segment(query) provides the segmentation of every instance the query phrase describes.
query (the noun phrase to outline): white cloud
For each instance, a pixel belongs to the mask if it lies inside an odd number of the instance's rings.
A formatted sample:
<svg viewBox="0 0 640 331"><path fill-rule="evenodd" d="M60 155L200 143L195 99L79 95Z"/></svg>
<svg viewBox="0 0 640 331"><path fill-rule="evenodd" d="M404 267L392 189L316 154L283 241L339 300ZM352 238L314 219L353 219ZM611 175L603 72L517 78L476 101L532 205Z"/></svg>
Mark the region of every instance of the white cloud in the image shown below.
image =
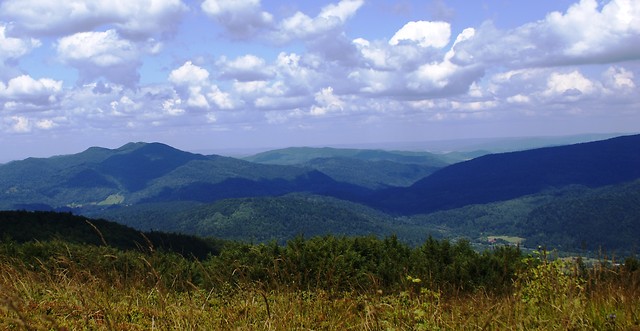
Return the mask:
<svg viewBox="0 0 640 331"><path fill-rule="evenodd" d="M271 111L265 112L265 118L269 124L282 124L287 122L292 119L296 119L303 118L304 116L303 112L298 109L287 111Z"/></svg>
<svg viewBox="0 0 640 331"><path fill-rule="evenodd" d="M48 130L53 128L58 125L52 120L50 119L44 119L36 122L35 125L38 128L44 130Z"/></svg>
<svg viewBox="0 0 640 331"><path fill-rule="evenodd" d="M38 106L44 106L52 104L58 101L58 97L62 90L62 82L46 78L39 79L37 80L27 75L22 75L9 80L6 85L0 82L0 100L4 99L12 101L16 104L30 104Z"/></svg>
<svg viewBox="0 0 640 331"><path fill-rule="evenodd" d="M40 0L5 0L0 6L0 17L16 23L18 29L37 34L59 36L88 31L102 26L113 25L122 34L132 38L142 39L174 30L183 13L187 11L187 6L179 0L114 0L110 1L88 0L44 1Z"/></svg>
<svg viewBox="0 0 640 331"><path fill-rule="evenodd" d="M248 82L253 81L262 81L273 77L273 71L266 65L265 60L254 55L249 54L247 55L241 56L233 60L229 60L225 57L222 57L217 63L218 66L221 73L220 77L224 79L234 79L238 81Z"/></svg>
<svg viewBox="0 0 640 331"><path fill-rule="evenodd" d="M185 114L185 109L181 107L182 105L182 100L178 98L179 99L169 99L164 101L162 105L162 109L168 114L172 116L176 116Z"/></svg>
<svg viewBox="0 0 640 331"><path fill-rule="evenodd" d="M262 125L288 123L281 127L318 127L343 121L343 128L355 123L385 125L392 121L401 129L403 121L417 127L420 121L451 121L467 118L513 118L522 114L543 116L559 113L569 116L588 116L604 109L619 109L635 115L640 101L638 86L639 33L637 1L625 0L597 1L581 0L563 12L554 13L506 31L488 23L463 30L456 36L451 33L463 27L439 21L433 16L402 23L384 33L396 20L370 28L346 28L356 14L372 14L382 7L364 7L364 0L330 0L332 4L277 4L251 0L203 0L189 3L195 11L189 12L181 0L116 0L109 2L71 0L60 3L30 0L0 0L0 20L13 23L0 23L0 111L5 115L0 121L4 131L23 132L77 128L96 130L134 128L141 132L173 127L205 127L232 131L247 124L259 131ZM62 81L28 77L50 63L44 76L67 79L76 77L64 69L78 69L78 84L63 88ZM217 23L234 42L217 42ZM175 31L175 23L186 12L192 20ZM64 68L45 54L52 45L60 63L72 68ZM295 12L299 8L322 8L317 12ZM165 38L174 31L186 38ZM140 73L151 75L138 84ZM248 38L256 38L262 44L254 45ZM583 64L596 64L586 69Z"/></svg>
<svg viewBox="0 0 640 331"><path fill-rule="evenodd" d="M316 104L311 107L311 115L317 116L321 116L333 112L343 111L345 107L345 102L341 100L338 96L334 95L332 87L323 88L323 89L315 94L315 98Z"/></svg>
<svg viewBox="0 0 640 331"><path fill-rule="evenodd" d="M169 81L177 85L201 85L207 82L209 76L209 72L205 69L193 64L191 61L188 61L179 68L172 71L169 76Z"/></svg>
<svg viewBox="0 0 640 331"><path fill-rule="evenodd" d="M451 35L451 28L449 23L445 22L413 21L408 23L395 33L393 37L389 41L389 45L397 45L403 42L414 42L423 47L443 48L449 43Z"/></svg>
<svg viewBox="0 0 640 331"><path fill-rule="evenodd" d="M64 62L80 70L80 82L89 82L102 76L114 82L132 87L139 79L137 69L141 64L139 59L140 53L135 44L125 39L120 38L119 34L114 30L109 30L102 32L81 32L59 39L57 43L57 50L59 58Z"/></svg>
<svg viewBox="0 0 640 331"><path fill-rule="evenodd" d="M640 48L628 46L640 44L640 2L633 0L612 0L601 6L595 0L582 0L570 7L565 13L555 12L548 14L543 20L526 24L508 31L500 31L488 21L480 27L474 37L460 44L454 62L467 64L472 63L484 65L506 65L511 67L552 66L591 63L610 63L640 58Z"/></svg>
<svg viewBox="0 0 640 331"><path fill-rule="evenodd" d="M242 39L252 37L262 30L267 28L272 24L273 16L269 13L261 10L260 0L207 0L202 3L201 7L204 12L218 21L225 29L228 34L234 38Z"/></svg>
<svg viewBox="0 0 640 331"><path fill-rule="evenodd" d="M555 72L550 75L547 81L547 88L542 94L546 96L568 96L575 98L593 93L596 89L595 84L577 71L573 71L565 74Z"/></svg>
<svg viewBox="0 0 640 331"><path fill-rule="evenodd" d="M262 9L260 0L205 0L201 5L202 11L222 25L227 35L233 39L246 39L257 37L278 44L282 44L297 40L302 40L306 41L323 37L330 32L335 36L348 19L352 17L363 4L365 0L342 0L337 3L333 3L323 7L316 17L311 17L299 11L277 22L272 14Z"/></svg>
<svg viewBox="0 0 640 331"><path fill-rule="evenodd" d="M272 37L276 42L285 43L294 40L304 40L316 38L334 30L341 28L348 19L351 18L364 3L364 0L343 0L336 4L330 4L322 8L321 12L314 18L312 18L301 12L297 12L293 15L279 22L278 29Z"/></svg>
<svg viewBox="0 0 640 331"><path fill-rule="evenodd" d="M569 57L582 58L596 55L605 56L626 56L619 53L620 42L640 42L640 2L633 0L613 0L600 8L596 0L581 0L580 2L571 6L565 14L554 12L548 15L544 24L550 31L560 37L564 45L563 53ZM638 55L640 51L633 51L633 47L623 47L627 50Z"/></svg>
<svg viewBox="0 0 640 331"><path fill-rule="evenodd" d="M234 109L234 104L229 94L220 90L217 86L213 85L210 90L207 94L207 98L213 102L219 109Z"/></svg>
<svg viewBox="0 0 640 331"><path fill-rule="evenodd" d="M516 95L515 95L507 97L506 101L509 103L518 103L525 104L531 102L531 98L529 96L522 94L518 94Z"/></svg>
<svg viewBox="0 0 640 331"><path fill-rule="evenodd" d="M220 90L219 87L211 83L209 79L209 72L205 69L193 64L191 61L188 61L179 68L172 71L169 76L169 81L174 84L181 97L186 98L186 105L193 108L210 109L212 103L219 109L230 109L234 108L234 102L229 94Z"/></svg>
<svg viewBox="0 0 640 331"><path fill-rule="evenodd" d="M634 81L634 73L622 67L612 67L614 66L608 68L604 74L603 73L605 83L608 88L615 90L618 92L631 91L637 87Z"/></svg>
<svg viewBox="0 0 640 331"><path fill-rule="evenodd" d="M120 38L118 34L115 30L108 30L104 32L83 32L62 38L58 41L57 48L60 57L65 61L71 62L78 61L86 61L100 67L108 67L125 63L136 59L137 55L136 47L132 42Z"/></svg>
<svg viewBox="0 0 640 331"><path fill-rule="evenodd" d="M169 76L169 81L176 85L178 91L187 98L186 105L190 107L201 108L209 108L209 104L205 96L203 90L209 85L209 72L205 69L195 65L190 60L181 67L172 71Z"/></svg>
<svg viewBox="0 0 640 331"><path fill-rule="evenodd" d="M266 110L274 110L285 111L290 112L291 111L310 104L309 98L307 95L297 96L271 96L267 95L255 98L254 105L257 109Z"/></svg>
<svg viewBox="0 0 640 331"><path fill-rule="evenodd" d="M37 39L32 38L26 39L15 38L7 36L7 25L0 23L0 62L1 62L7 59L15 59L29 53L33 49L41 46L41 42Z"/></svg>
<svg viewBox="0 0 640 331"><path fill-rule="evenodd" d="M13 124L11 128L11 131L18 133L27 133L31 131L32 127L32 125L30 121L27 117L21 116L12 116L11 119L13 122Z"/></svg>
<svg viewBox="0 0 640 331"><path fill-rule="evenodd" d="M382 68L386 67L388 54L385 49L377 47L372 47L371 43L367 40L362 38L358 38L353 40L353 44L358 48L362 55L364 59L371 63L374 67L378 68Z"/></svg>
<svg viewBox="0 0 640 331"><path fill-rule="evenodd" d="M128 116L133 113L137 112L141 110L144 104L133 101L129 96L125 95L118 100L111 102L112 115L117 116Z"/></svg>

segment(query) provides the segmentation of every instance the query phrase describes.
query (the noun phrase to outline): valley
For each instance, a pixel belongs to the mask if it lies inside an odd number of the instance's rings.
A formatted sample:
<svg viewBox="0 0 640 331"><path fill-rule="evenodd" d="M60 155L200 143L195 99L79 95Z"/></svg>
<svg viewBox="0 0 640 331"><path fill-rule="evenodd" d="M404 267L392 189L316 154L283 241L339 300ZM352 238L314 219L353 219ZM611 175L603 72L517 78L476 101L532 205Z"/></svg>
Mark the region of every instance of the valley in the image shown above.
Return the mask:
<svg viewBox="0 0 640 331"><path fill-rule="evenodd" d="M480 249L491 246L497 237L518 237L522 247L543 246L568 252L597 252L602 249L623 253L633 252L639 246L640 228L640 136L636 135L582 143L486 154L470 158L473 152L443 154L422 152L328 148L292 148L269 151L242 158L198 154L182 151L160 143L130 143L116 149L93 147L81 153L47 158L31 158L0 165L0 208L7 210L52 210L107 219L144 231L156 230L242 241L283 243L297 236L343 235L347 236L372 235L380 237L396 235L404 242L418 244L428 237L469 240Z"/></svg>

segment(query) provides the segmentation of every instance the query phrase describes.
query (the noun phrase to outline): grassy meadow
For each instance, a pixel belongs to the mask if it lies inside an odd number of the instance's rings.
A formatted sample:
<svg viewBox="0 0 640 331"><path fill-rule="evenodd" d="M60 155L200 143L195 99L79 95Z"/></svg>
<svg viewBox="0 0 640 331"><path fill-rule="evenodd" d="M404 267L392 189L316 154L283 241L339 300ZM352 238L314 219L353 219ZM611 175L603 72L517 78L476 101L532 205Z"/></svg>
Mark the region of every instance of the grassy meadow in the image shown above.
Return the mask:
<svg viewBox="0 0 640 331"><path fill-rule="evenodd" d="M384 330L640 330L640 265L635 258L629 258L623 264L599 263L592 266L556 259L548 259L545 253L524 256L515 248L504 247L481 253L473 252L465 242L453 243L428 239L422 247L409 248L394 239L321 237L308 239L298 238L285 245L229 243L219 255L200 260L154 249L124 250L111 247L69 243L60 240L21 243L5 240L0 244L0 330Z"/></svg>

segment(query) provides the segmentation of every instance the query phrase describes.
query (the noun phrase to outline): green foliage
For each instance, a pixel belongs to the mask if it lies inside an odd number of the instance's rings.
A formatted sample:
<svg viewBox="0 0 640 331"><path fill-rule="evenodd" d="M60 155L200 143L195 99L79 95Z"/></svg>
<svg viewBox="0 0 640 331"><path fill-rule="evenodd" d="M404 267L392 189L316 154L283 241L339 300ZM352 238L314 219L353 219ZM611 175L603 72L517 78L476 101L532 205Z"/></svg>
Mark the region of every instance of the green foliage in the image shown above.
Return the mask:
<svg viewBox="0 0 640 331"><path fill-rule="evenodd" d="M440 169L442 167L419 164L410 164L397 162L386 160L376 160L376 161L334 157L335 158L321 158L313 159L303 165L321 171L337 181L356 185L372 189L379 189L391 186L408 186Z"/></svg>
<svg viewBox="0 0 640 331"><path fill-rule="evenodd" d="M419 164L437 167L442 167L449 163L441 155L425 152L390 151L378 150L354 149L324 148L298 147L287 148L269 151L243 158L252 162L268 164L298 165L307 163L317 159L345 158L357 160L370 161L391 161L406 164Z"/></svg>
<svg viewBox="0 0 640 331"><path fill-rule="evenodd" d="M391 237L380 239L373 237L350 238L326 236L309 238L298 237L281 246L273 242L266 244L229 243L219 254L201 261L187 258L173 252L124 250L113 247L71 243L59 240L19 243L9 240L0 241L0 329L48 329L135 330L152 329L217 330L240 329L387 329L391 330L512 329L540 330L555 329L595 329L599 330L632 329L638 326L640 313L640 275L635 258L629 258L624 266L600 265L578 272L558 260L550 261L543 257L522 257L517 249L506 247L477 253L465 242L452 242L427 239L421 247L412 248Z"/></svg>
<svg viewBox="0 0 640 331"><path fill-rule="evenodd" d="M640 244L640 179L632 182L597 189L585 190L580 194L560 197L531 211L523 228L523 232L529 239L531 245L547 244L565 250L584 250L597 251L601 249L622 254L628 254Z"/></svg>
<svg viewBox="0 0 640 331"><path fill-rule="evenodd" d="M368 292L397 290L405 287L407 274L422 280L421 287L438 291L459 292L472 292L478 289L499 293L509 289L519 264L519 251L515 248L505 247L480 254L472 250L468 242L462 241L453 244L448 241L439 241L429 238L422 247L411 248L393 236L381 240L374 237L346 237L324 236L307 239L299 237L289 241L283 248L275 243L254 245L237 243L226 247L219 256L204 263L218 272L216 279L233 279L235 283L258 282L276 289L282 286L302 290L322 289L329 292L354 291Z"/></svg>
<svg viewBox="0 0 640 331"><path fill-rule="evenodd" d="M0 211L0 235L4 240L21 242L60 240L70 243L87 244L98 246L108 246L120 249L145 251L164 250L178 253L188 257L203 259L212 254L217 254L220 250L223 243L217 240L200 238L187 235L152 231L148 232L141 232L120 224L99 219L89 219L85 217L72 215L71 213L41 212L11 211Z"/></svg>
<svg viewBox="0 0 640 331"><path fill-rule="evenodd" d="M176 202L164 204L160 203L144 204L121 208L116 208L98 213L100 217L111 219L144 230L152 229L235 240L264 243L274 240L282 244L300 234L307 236L320 236L329 234L342 235L361 235L374 234L380 236L391 234L394 230L390 225L392 218L369 208L333 198L304 194L296 194L277 197L227 199L208 204Z"/></svg>
<svg viewBox="0 0 640 331"><path fill-rule="evenodd" d="M539 250L534 257L528 257L524 259L528 266L518 277L515 296L523 304L518 306L527 317L525 323L535 328L545 326L547 316L557 313L563 316L562 325L564 329L584 329L589 325L579 316L583 316L586 308L586 281L576 273L576 265L560 259L549 261L545 251Z"/></svg>

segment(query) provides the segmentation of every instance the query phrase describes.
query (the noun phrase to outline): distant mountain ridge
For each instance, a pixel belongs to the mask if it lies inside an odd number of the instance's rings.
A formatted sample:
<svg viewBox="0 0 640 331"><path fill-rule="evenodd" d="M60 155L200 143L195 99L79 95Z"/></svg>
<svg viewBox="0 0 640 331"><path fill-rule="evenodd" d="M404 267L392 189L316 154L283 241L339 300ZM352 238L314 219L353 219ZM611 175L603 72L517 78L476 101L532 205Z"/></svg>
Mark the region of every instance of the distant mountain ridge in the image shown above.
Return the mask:
<svg viewBox="0 0 640 331"><path fill-rule="evenodd" d="M130 143L116 149L92 147L80 153L43 159L33 158L0 165L0 208L55 209L134 204L144 202L190 201L209 202L227 198L274 196L297 192L306 192L366 203L371 207L402 214L415 214L510 199L550 188L574 184L597 187L640 178L640 134L587 143L487 155L447 166L428 153L396 152L369 150L294 148L283 159L276 161L284 151L260 154L253 159L271 159L271 163L303 162L297 165L266 164L215 155L206 156L182 151L160 143Z"/></svg>
<svg viewBox="0 0 640 331"><path fill-rule="evenodd" d="M340 183L312 168L259 164L232 158L214 155L208 156L181 151L162 143L130 143L116 149L90 148L81 153L42 159L30 158L0 166L0 209L49 209L80 208L137 203L147 201L166 201L177 200L210 201L222 198L285 194L298 191L349 196L355 192L364 193L362 189L354 185Z"/></svg>
<svg viewBox="0 0 640 331"><path fill-rule="evenodd" d="M289 148L273 150L242 158L248 161L265 164L294 165L312 168L321 172L338 181L365 187L369 189L379 189L394 186L408 186L429 175L435 171L459 160L455 157L435 154L427 152L397 151L391 151L372 149L359 149L339 148L291 147Z"/></svg>
<svg viewBox="0 0 640 331"><path fill-rule="evenodd" d="M549 147L523 151L487 155L446 167L406 188L393 188L375 193L366 203L393 212L415 214L460 207L471 204L480 204L510 199L552 188L575 184L596 187L620 183L640 178L640 135L618 137L600 141L555 147Z"/></svg>
<svg viewBox="0 0 640 331"><path fill-rule="evenodd" d="M636 239L640 233L638 210L640 171L640 134L593 142L481 156L474 159L445 166L425 166L432 159L413 153L327 149L301 149L301 158L293 157L298 163L289 165L258 163L224 156L189 153L160 143L130 143L116 149L93 147L77 154L44 158L32 158L0 165L0 209L62 210L93 217L107 218L144 230L159 230L246 240L286 240L297 234L387 235L392 233L414 242L422 242L427 235L439 237L471 236L486 243L486 234L524 237L528 243L550 243L572 249L606 247L628 251L640 243Z"/></svg>
<svg viewBox="0 0 640 331"><path fill-rule="evenodd" d="M291 148L278 149L260 153L242 159L257 163L290 165L295 164L303 164L319 158L346 158L370 161L390 161L408 164L421 164L436 167L442 167L448 164L437 154L426 152L393 151L366 149L333 148L327 147L318 148L311 147L289 147Z"/></svg>

